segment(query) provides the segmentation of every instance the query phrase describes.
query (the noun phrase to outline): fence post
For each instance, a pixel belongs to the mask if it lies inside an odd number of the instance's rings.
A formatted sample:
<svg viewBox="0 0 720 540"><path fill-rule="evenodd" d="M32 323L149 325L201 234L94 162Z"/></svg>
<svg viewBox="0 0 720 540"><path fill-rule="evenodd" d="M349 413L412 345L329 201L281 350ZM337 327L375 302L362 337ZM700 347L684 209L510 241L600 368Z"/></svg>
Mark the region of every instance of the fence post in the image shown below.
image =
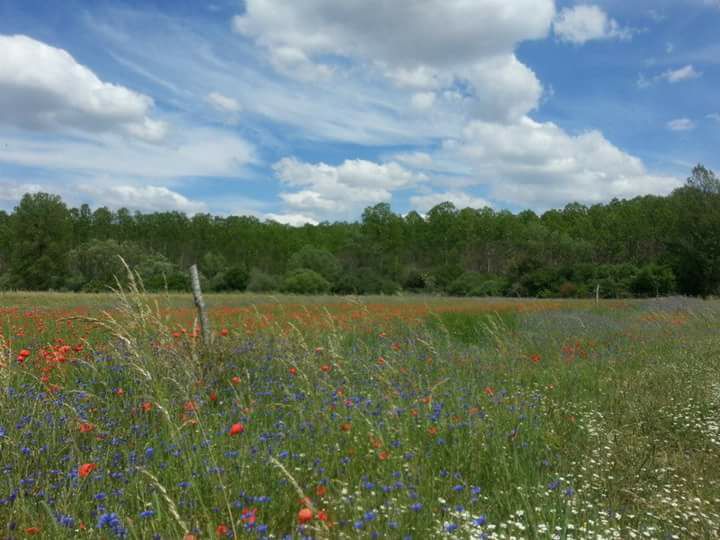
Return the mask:
<svg viewBox="0 0 720 540"><path fill-rule="evenodd" d="M190 268L191 282L193 297L195 305L197 309L200 323L202 336L204 345L207 346L211 345L212 338L207 308L202 295L198 270L196 264L193 264Z"/></svg>

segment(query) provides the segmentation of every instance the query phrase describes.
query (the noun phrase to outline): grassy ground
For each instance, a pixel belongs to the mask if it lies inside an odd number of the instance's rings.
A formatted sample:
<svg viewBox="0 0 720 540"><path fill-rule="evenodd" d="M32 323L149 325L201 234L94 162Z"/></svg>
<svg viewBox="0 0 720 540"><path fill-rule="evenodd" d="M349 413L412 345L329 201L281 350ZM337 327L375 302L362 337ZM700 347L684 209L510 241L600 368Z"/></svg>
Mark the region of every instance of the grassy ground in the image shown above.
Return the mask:
<svg viewBox="0 0 720 540"><path fill-rule="evenodd" d="M346 299L209 295L216 335L211 350L204 349L195 334L189 297L20 294L0 296L4 349L0 371L0 521L2 537L175 538L255 537L380 538L714 538L720 536L720 303L677 299L607 303L505 300L461 300L426 297Z"/></svg>

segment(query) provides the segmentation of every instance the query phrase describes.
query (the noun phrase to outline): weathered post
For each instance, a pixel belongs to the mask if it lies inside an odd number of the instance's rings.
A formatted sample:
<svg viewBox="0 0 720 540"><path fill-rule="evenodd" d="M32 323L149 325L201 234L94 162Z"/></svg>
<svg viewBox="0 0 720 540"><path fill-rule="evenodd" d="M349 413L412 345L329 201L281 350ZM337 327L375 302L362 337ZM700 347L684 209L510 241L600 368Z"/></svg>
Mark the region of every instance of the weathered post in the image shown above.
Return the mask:
<svg viewBox="0 0 720 540"><path fill-rule="evenodd" d="M198 311L198 316L200 323L203 342L205 346L210 346L212 338L207 308L202 295L198 270L196 264L194 264L190 267L191 283L193 296L195 305Z"/></svg>
<svg viewBox="0 0 720 540"><path fill-rule="evenodd" d="M595 294L595 298L596 306L599 306L599 300L600 284L598 283L596 287Z"/></svg>

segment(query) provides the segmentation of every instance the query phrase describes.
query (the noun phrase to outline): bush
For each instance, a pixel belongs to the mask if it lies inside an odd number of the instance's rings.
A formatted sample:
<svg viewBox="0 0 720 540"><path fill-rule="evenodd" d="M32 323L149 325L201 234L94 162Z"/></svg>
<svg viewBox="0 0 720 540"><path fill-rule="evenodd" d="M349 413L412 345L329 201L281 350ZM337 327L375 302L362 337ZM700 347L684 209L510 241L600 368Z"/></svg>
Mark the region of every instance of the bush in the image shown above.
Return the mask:
<svg viewBox="0 0 720 540"><path fill-rule="evenodd" d="M247 290L253 292L273 292L281 290L281 280L277 276L265 273L258 269L253 269L250 274L250 277L247 286Z"/></svg>
<svg viewBox="0 0 720 540"><path fill-rule="evenodd" d="M340 275L342 270L341 265L333 254L324 249L306 246L299 251L292 255L288 263L288 270L308 269L320 274L324 279L331 283L336 281Z"/></svg>
<svg viewBox="0 0 720 540"><path fill-rule="evenodd" d="M422 272L414 268L410 268L405 274L402 279L402 288L409 291L417 291L425 289L426 285L425 278Z"/></svg>
<svg viewBox="0 0 720 540"><path fill-rule="evenodd" d="M465 272L451 283L447 286L447 291L450 295L459 296L474 296L473 292L481 287L485 279L484 275L480 273L470 271L472 272Z"/></svg>
<svg viewBox="0 0 720 540"><path fill-rule="evenodd" d="M299 294L312 294L327 293L330 289L330 285L329 281L316 271L304 268L300 268L289 272L285 277L282 284L282 291L285 292Z"/></svg>
<svg viewBox="0 0 720 540"><path fill-rule="evenodd" d="M218 273L212 281L211 284L211 288L216 291L244 291L247 287L249 279L249 275L244 266L232 266L226 270Z"/></svg>
<svg viewBox="0 0 720 540"><path fill-rule="evenodd" d="M573 282L565 281L559 288L559 292L561 297L566 298L570 298L576 296L578 292L578 287Z"/></svg>
<svg viewBox="0 0 720 540"><path fill-rule="evenodd" d="M363 270L346 274L339 278L332 290L338 294L357 294L361 295L368 294L384 294L389 295L396 294L401 288L399 284L370 270Z"/></svg>
<svg viewBox="0 0 720 540"><path fill-rule="evenodd" d="M654 264L648 264L640 269L640 270L630 283L630 289L634 294L642 296L655 296L671 292L675 286L675 276L670 268Z"/></svg>

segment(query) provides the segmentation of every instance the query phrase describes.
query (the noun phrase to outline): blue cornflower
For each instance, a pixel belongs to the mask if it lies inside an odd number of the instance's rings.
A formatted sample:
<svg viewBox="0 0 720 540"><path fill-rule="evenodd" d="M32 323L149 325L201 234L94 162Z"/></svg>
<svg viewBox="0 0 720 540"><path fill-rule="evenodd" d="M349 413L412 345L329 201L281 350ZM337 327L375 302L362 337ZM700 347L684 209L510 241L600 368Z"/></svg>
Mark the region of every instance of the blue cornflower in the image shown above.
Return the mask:
<svg viewBox="0 0 720 540"><path fill-rule="evenodd" d="M151 509L149 509L144 511L139 514L141 518L151 518L155 516L155 511Z"/></svg>
<svg viewBox="0 0 720 540"><path fill-rule="evenodd" d="M354 528L359 530L364 528L364 522L361 520L355 521Z"/></svg>
<svg viewBox="0 0 720 540"><path fill-rule="evenodd" d="M558 480L554 480L547 485L548 489L552 491L556 490L560 485L560 481Z"/></svg>
<svg viewBox="0 0 720 540"><path fill-rule="evenodd" d="M458 525L453 523L449 523L445 526L445 530L449 533L451 533L458 529Z"/></svg>
<svg viewBox="0 0 720 540"><path fill-rule="evenodd" d="M372 521L376 519L377 515L376 513L372 511L369 511L365 513L364 518L365 521Z"/></svg>
<svg viewBox="0 0 720 540"><path fill-rule="evenodd" d="M477 526L481 526L485 525L486 521L486 516L482 515L472 520L473 525Z"/></svg>
<svg viewBox="0 0 720 540"><path fill-rule="evenodd" d="M453 486L453 491L458 492L462 492L465 488L465 486L464 486L460 484Z"/></svg>
<svg viewBox="0 0 720 540"><path fill-rule="evenodd" d="M178 487L185 489L190 487L191 485L191 483L187 481L183 481L181 482L177 483Z"/></svg>
<svg viewBox="0 0 720 540"><path fill-rule="evenodd" d="M564 493L567 497L571 497L573 496L575 492L573 488L572 487L568 487L565 491Z"/></svg>
<svg viewBox="0 0 720 540"><path fill-rule="evenodd" d="M423 509L423 504L419 502L415 503L410 506L410 509L416 512L418 512Z"/></svg>

